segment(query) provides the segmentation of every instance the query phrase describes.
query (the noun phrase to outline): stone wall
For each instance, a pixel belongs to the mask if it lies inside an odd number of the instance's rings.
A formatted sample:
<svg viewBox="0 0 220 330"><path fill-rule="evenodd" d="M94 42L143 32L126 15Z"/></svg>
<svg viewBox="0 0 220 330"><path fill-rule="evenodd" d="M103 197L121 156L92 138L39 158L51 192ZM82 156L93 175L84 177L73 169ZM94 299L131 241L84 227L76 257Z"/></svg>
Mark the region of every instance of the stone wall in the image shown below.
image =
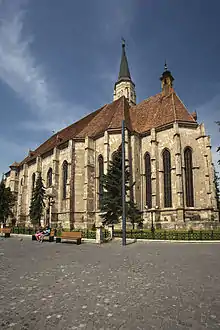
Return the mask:
<svg viewBox="0 0 220 330"><path fill-rule="evenodd" d="M216 209L215 192L213 181L213 173L210 140L205 134L204 126L180 124L175 123L159 129L153 129L144 136L136 134L131 135L126 130L126 162L130 167L131 181L135 183L132 196L142 212L145 227L150 227L152 222L159 227L166 228L177 228L193 226L215 226L218 222L218 213ZM107 132L97 139L87 138L83 141L70 141L58 147L28 164L24 164L17 176L12 170L6 181L7 186L17 193L17 210L16 216L19 223L29 223L29 209L32 192L32 174L41 172L46 186L48 168L52 168L52 187L46 189L46 193L53 195L55 202L52 207L52 225L60 224L67 228L89 228L100 223L98 200L98 157L102 154L104 161L104 173L107 173L108 165L113 153L117 150L121 143L121 129ZM185 175L184 150L188 145L192 150L194 193L195 206L187 209L185 201ZM172 208L164 208L163 166L162 153L165 148L169 149L171 156ZM146 201L146 190L144 157L147 151L151 154L152 203L152 210L145 209ZM63 200L63 182L62 167L65 160L68 164L67 197ZM45 213L42 218L45 219Z"/></svg>
<svg viewBox="0 0 220 330"><path fill-rule="evenodd" d="M85 146L83 142L75 142L75 206L74 223L76 227L84 227L85 225L85 217L84 210L85 212L84 206L85 208L84 201L84 194L85 172Z"/></svg>
<svg viewBox="0 0 220 330"><path fill-rule="evenodd" d="M116 84L114 91L113 101L114 99L114 101L118 99L122 96L124 95L126 99L127 99L131 106L136 104L136 95L135 88L134 84L130 81L121 81L121 82Z"/></svg>

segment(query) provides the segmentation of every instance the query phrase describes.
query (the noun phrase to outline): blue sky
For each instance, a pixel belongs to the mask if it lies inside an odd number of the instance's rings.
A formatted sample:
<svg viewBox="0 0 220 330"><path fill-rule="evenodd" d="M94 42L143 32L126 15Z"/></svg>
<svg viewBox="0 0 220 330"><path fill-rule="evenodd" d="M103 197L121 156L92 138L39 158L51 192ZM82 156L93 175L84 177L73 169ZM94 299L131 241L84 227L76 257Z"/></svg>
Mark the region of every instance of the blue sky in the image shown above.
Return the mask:
<svg viewBox="0 0 220 330"><path fill-rule="evenodd" d="M165 58L175 79L175 90L190 111L197 110L199 122L204 122L208 133L212 139L213 153L215 162L219 157L215 151L220 142L220 133L215 121L220 119L220 22L219 18L220 4L218 0L207 1L203 0L92 0L0 0L0 163L0 173L7 171L10 164L15 161L21 161L26 155L29 149L34 149L56 131L68 125L101 106L112 101L114 83L118 75L121 50L121 37L126 38L128 59L132 78L136 85L137 100L140 101L161 91L159 77L162 72Z"/></svg>

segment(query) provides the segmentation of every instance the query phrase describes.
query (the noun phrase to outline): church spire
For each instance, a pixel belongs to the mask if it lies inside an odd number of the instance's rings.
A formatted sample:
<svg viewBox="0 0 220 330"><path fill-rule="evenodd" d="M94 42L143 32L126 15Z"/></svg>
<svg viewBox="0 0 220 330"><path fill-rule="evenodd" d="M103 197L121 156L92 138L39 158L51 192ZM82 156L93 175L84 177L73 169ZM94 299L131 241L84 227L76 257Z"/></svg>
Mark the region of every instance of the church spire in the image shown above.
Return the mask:
<svg viewBox="0 0 220 330"><path fill-rule="evenodd" d="M130 72L129 70L127 58L125 50L125 41L126 40L122 39L122 54L121 58L120 69L118 79L118 81L123 80L131 80Z"/></svg>
<svg viewBox="0 0 220 330"><path fill-rule="evenodd" d="M167 64L165 59L164 71L161 76L160 78L161 82L162 92L164 95L168 95L172 91L173 83L174 79L171 73L168 69Z"/></svg>
<svg viewBox="0 0 220 330"><path fill-rule="evenodd" d="M122 51L120 67L118 78L118 79L115 84L114 89L114 100L118 99L119 98L124 95L127 99L130 105L135 105L136 103L136 98L135 85L132 81L129 69L128 62L125 49L125 41L126 40L122 39Z"/></svg>

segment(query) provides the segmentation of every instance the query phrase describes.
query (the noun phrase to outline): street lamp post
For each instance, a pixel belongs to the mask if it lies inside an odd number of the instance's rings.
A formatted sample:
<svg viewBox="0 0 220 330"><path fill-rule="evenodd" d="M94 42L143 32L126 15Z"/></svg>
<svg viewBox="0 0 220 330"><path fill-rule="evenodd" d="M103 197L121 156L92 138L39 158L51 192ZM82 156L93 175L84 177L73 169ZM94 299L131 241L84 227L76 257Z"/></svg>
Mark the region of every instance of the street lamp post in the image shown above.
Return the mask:
<svg viewBox="0 0 220 330"><path fill-rule="evenodd" d="M46 196L48 200L49 212L49 227L51 227L52 217L52 206L55 202L54 197L52 194L47 194Z"/></svg>
<svg viewBox="0 0 220 330"><path fill-rule="evenodd" d="M51 223L52 213L52 202L51 204L52 200L52 198L53 197L49 196L49 227L51 227Z"/></svg>
<svg viewBox="0 0 220 330"><path fill-rule="evenodd" d="M126 200L125 183L125 123L123 119L122 121L122 245L125 246L126 246Z"/></svg>

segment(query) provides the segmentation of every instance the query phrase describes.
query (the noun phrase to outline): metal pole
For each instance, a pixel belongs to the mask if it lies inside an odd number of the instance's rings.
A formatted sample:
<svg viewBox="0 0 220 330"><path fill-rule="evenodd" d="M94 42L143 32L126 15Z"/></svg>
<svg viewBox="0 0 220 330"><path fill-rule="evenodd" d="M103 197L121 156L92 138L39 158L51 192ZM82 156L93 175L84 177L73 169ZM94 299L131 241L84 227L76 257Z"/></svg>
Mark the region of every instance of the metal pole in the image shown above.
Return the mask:
<svg viewBox="0 0 220 330"><path fill-rule="evenodd" d="M126 244L126 206L125 201L126 203L125 197L126 199L125 184L125 124L123 119L122 121L122 245L125 246Z"/></svg>
<svg viewBox="0 0 220 330"><path fill-rule="evenodd" d="M51 225L52 211L52 198L49 198L49 226L51 229Z"/></svg>

